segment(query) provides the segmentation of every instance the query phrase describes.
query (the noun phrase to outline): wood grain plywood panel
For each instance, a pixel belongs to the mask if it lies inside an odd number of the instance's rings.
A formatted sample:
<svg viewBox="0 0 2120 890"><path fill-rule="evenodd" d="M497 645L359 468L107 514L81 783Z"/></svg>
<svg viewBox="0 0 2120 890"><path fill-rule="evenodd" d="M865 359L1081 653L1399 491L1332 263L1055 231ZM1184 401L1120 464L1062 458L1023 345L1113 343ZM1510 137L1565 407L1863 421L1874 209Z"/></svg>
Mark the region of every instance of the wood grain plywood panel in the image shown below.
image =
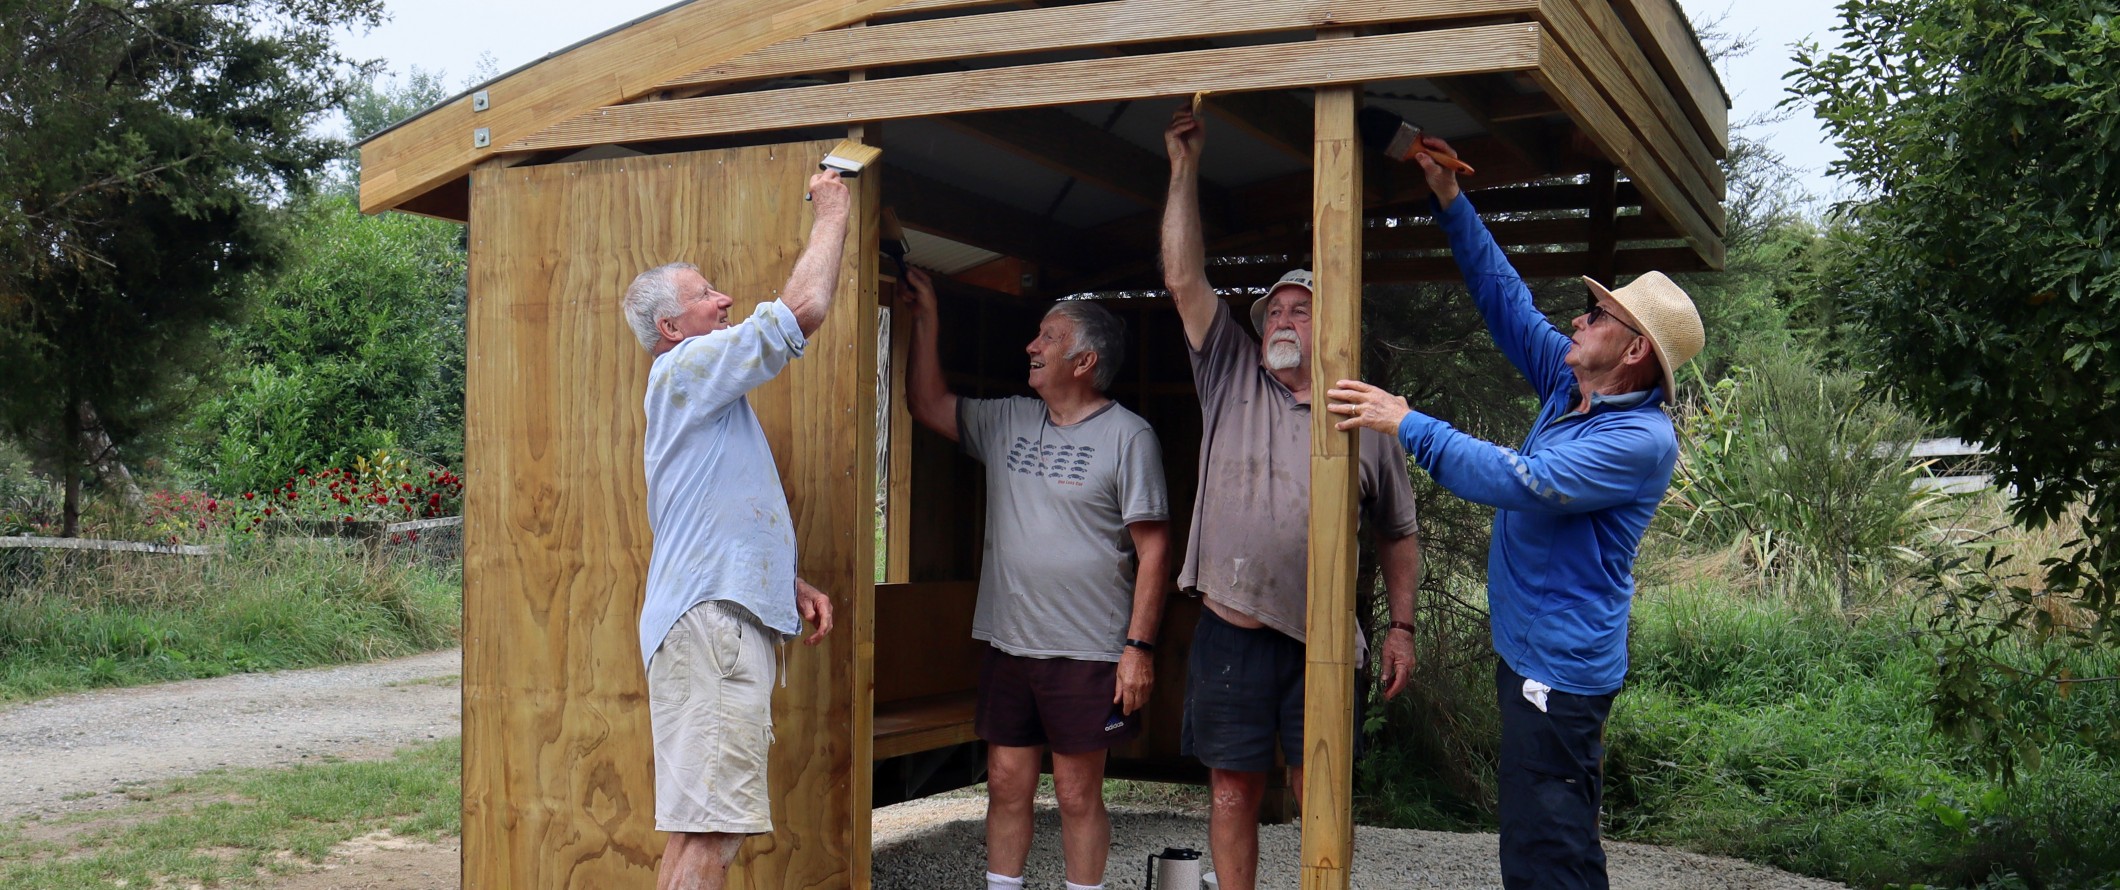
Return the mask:
<svg viewBox="0 0 2120 890"><path fill-rule="evenodd" d="M650 884L664 839L653 831L652 752L636 624L651 544L646 525L641 403L649 360L620 317L619 299L634 274L666 261L691 261L738 301L735 318L778 293L809 231L809 210L799 197L825 143L504 169L488 164L474 173L467 415L466 605L464 871L466 887L606 887ZM745 843L734 887L851 887L854 845L865 846L866 784L852 781L856 741L846 729L865 692L871 537L869 502L874 369L873 298L856 278L861 250L849 250L831 317L788 371L750 396L772 443L796 524L801 574L834 597L839 627L825 645L789 652L786 688L776 690L772 788L777 832ZM873 233L859 213L850 243L873 250Z"/></svg>

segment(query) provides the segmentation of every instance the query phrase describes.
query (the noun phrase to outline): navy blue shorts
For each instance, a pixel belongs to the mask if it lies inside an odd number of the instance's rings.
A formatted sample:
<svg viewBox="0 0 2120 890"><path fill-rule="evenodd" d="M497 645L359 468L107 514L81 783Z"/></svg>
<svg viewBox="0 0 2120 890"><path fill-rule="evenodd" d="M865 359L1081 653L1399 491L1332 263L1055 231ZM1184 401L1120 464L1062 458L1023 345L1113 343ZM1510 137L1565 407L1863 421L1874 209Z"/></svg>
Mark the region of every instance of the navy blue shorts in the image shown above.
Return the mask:
<svg viewBox="0 0 2120 890"><path fill-rule="evenodd" d="M1302 766L1305 669L1305 645L1272 628L1241 629L1203 606L1190 651L1187 690L1182 721L1181 754L1194 756L1208 768L1261 773L1274 768L1276 742L1288 766Z"/></svg>

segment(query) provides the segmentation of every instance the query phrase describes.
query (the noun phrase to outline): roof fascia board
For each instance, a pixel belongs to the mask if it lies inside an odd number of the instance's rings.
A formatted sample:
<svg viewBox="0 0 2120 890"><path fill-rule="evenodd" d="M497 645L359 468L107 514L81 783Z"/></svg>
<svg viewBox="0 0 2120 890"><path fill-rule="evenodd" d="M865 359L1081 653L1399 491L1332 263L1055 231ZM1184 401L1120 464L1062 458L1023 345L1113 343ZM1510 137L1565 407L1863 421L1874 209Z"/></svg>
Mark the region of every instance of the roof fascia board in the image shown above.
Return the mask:
<svg viewBox="0 0 2120 890"><path fill-rule="evenodd" d="M467 173L473 166L515 141L592 110L646 95L658 84L718 60L734 58L787 39L856 22L895 5L900 0L691 0L668 8L489 83L480 90L491 99L486 111L474 111L472 95L457 97L362 144L361 206L364 212L386 211Z"/></svg>

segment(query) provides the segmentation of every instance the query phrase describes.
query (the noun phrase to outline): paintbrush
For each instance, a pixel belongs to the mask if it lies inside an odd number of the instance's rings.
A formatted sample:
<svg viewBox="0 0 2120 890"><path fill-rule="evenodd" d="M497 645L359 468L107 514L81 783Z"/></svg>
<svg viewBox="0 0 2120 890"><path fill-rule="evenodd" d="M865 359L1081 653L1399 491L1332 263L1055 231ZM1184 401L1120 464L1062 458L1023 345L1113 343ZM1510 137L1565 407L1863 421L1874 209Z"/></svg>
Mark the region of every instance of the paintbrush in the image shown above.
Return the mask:
<svg viewBox="0 0 2120 890"><path fill-rule="evenodd" d="M909 248L904 231L893 208L886 206L880 210L879 231L879 252L893 261L897 269L898 278L902 281L907 273L906 258Z"/></svg>
<svg viewBox="0 0 2120 890"><path fill-rule="evenodd" d="M1393 113L1373 106L1364 106L1357 114L1358 130L1363 143L1381 152L1394 161L1407 161L1417 154L1426 154L1439 165L1463 175L1472 175L1476 172L1470 165L1456 158L1425 147L1422 142L1423 130Z"/></svg>
<svg viewBox="0 0 2120 890"><path fill-rule="evenodd" d="M833 147L819 165L819 169L837 171L841 177L851 179L859 176L864 169L877 161L882 153L882 148L846 138ZM811 196L806 193L805 200L810 200Z"/></svg>

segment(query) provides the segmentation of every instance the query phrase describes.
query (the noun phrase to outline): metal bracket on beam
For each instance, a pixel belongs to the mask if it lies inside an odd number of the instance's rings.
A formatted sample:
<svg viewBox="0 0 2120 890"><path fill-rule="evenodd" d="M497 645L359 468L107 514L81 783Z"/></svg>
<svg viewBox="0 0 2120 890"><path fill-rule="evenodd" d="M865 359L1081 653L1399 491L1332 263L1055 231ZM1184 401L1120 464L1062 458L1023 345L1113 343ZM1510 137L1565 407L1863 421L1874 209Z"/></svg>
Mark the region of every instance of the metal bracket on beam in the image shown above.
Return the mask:
<svg viewBox="0 0 2120 890"><path fill-rule="evenodd" d="M490 128L476 128L473 134L473 142L474 148L484 148L490 146L491 142Z"/></svg>
<svg viewBox="0 0 2120 890"><path fill-rule="evenodd" d="M472 98L472 109L475 113L485 111L489 109L491 104L488 91L481 90L473 93Z"/></svg>

